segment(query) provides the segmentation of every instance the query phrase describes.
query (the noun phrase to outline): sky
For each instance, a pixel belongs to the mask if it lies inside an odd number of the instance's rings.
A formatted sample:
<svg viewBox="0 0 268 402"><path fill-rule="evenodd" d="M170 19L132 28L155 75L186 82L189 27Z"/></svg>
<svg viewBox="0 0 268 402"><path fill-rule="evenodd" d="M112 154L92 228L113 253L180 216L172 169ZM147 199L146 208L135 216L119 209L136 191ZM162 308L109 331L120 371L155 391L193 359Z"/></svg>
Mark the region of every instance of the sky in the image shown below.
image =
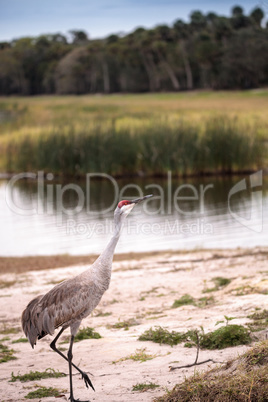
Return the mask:
<svg viewBox="0 0 268 402"><path fill-rule="evenodd" d="M202 2L193 0L88 0L0 0L0 41L8 41L22 37L51 33L58 33L67 34L69 30L77 29L87 32L90 38L103 38L113 33L120 34L128 33L139 27L151 28L160 24L171 24L177 19L189 20L190 13L194 10L199 10L205 13L212 11L220 15L230 15L231 10L234 5L240 5L246 14L257 6L262 7L267 16L268 10L268 0L258 0L254 1L246 0L203 0Z"/></svg>

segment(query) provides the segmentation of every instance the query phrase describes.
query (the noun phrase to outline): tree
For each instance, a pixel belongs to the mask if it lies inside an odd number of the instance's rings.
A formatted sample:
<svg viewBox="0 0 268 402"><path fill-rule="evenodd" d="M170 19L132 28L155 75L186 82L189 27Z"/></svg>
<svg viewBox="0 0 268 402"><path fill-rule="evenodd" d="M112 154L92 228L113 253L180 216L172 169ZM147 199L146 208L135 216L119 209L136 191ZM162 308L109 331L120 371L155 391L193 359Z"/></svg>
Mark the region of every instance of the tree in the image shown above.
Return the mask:
<svg viewBox="0 0 268 402"><path fill-rule="evenodd" d="M262 9L258 7L251 12L250 17L253 22L258 26L261 27L261 21L262 21L264 17L264 13Z"/></svg>

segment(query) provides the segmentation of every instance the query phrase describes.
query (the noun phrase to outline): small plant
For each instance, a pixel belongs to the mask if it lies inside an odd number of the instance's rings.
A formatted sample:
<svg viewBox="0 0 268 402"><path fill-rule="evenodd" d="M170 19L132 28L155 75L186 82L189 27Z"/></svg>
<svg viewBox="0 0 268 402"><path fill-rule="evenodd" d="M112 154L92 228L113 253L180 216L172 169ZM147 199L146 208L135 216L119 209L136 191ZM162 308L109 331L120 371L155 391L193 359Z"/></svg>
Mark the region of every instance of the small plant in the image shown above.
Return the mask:
<svg viewBox="0 0 268 402"><path fill-rule="evenodd" d="M139 383L135 385L132 387L132 391L145 392L149 390L154 389L160 387L160 386L154 383L150 382L151 383Z"/></svg>
<svg viewBox="0 0 268 402"><path fill-rule="evenodd" d="M175 300L172 306L172 308L176 308L180 307L184 305L195 305L195 301L193 297L188 294L184 294L180 299Z"/></svg>
<svg viewBox="0 0 268 402"><path fill-rule="evenodd" d="M80 329L75 337L74 342L78 342L87 339L100 339L101 337L101 335L97 332L93 330L95 329L90 327L86 327L81 329Z"/></svg>
<svg viewBox="0 0 268 402"><path fill-rule="evenodd" d="M14 355L14 350L12 349L10 349L6 346L0 343L0 363L8 362L8 361L17 359Z"/></svg>
<svg viewBox="0 0 268 402"><path fill-rule="evenodd" d="M107 327L108 328L113 328L120 329L124 328L124 330L129 330L130 325L131 326L133 326L140 325L138 324L140 323L133 318L128 320L122 321L120 321L120 320L116 323L112 325L108 324Z"/></svg>
<svg viewBox="0 0 268 402"><path fill-rule="evenodd" d="M30 392L23 398L28 399L42 398L49 397L60 397L62 393L62 390L61 393L58 389L50 387L49 388L45 387L41 387L36 390Z"/></svg>
<svg viewBox="0 0 268 402"><path fill-rule="evenodd" d="M148 360L150 360L156 357L156 355L153 355L146 353L146 348L141 348L134 351L136 352L126 357L121 358L118 360L113 362L113 364L114 364L121 361L130 360L144 362Z"/></svg>
<svg viewBox="0 0 268 402"><path fill-rule="evenodd" d="M205 288L203 291L203 293L207 293L217 291L231 283L231 279L222 277L216 277L212 278L212 282L213 281L215 286L212 288Z"/></svg>
<svg viewBox="0 0 268 402"><path fill-rule="evenodd" d="M203 333L200 338L200 347L206 349L222 349L228 347L241 345L246 344L250 344L251 340L249 332L246 328L241 325L226 325L212 332L205 334Z"/></svg>
<svg viewBox="0 0 268 402"><path fill-rule="evenodd" d="M104 317L112 315L112 313L111 312L107 312L103 313L104 312L100 311L96 314L96 317Z"/></svg>
<svg viewBox="0 0 268 402"><path fill-rule="evenodd" d="M177 344L187 340L188 335L186 334L188 333L182 333L174 331L169 331L159 326L159 327L154 328L156 329L151 328L139 336L138 340L143 341L150 341L161 344L167 344L171 346L177 345Z"/></svg>
<svg viewBox="0 0 268 402"><path fill-rule="evenodd" d="M18 381L25 382L39 380L49 378L57 378L64 377L67 375L66 374L55 370L51 368L47 368L44 372L34 371L36 372L30 371L29 373L21 375L19 373L16 377L12 372L11 376L11 380L8 382L13 382Z"/></svg>
<svg viewBox="0 0 268 402"><path fill-rule="evenodd" d="M206 297L199 298L197 302L197 306L201 308L203 308L211 305L215 303L215 300L213 296L208 296L210 297L204 296Z"/></svg>

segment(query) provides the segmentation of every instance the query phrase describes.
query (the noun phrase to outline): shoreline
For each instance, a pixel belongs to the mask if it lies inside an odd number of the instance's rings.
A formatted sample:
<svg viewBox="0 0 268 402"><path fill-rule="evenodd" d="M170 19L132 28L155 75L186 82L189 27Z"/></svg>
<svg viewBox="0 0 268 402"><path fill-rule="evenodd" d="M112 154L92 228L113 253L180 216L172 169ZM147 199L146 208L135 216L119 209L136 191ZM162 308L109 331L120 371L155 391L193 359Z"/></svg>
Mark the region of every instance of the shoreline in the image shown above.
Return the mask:
<svg viewBox="0 0 268 402"><path fill-rule="evenodd" d="M35 271L53 269L68 267L78 265L83 265L92 264L99 255L99 254L78 255L58 254L59 255L27 256L20 256L16 257L8 256L0 256L0 274L6 274L10 273L14 274L18 274L30 271ZM142 252L131 252L115 254L113 262L117 262L133 260L140 260L153 257L159 257L167 255L173 256L176 255L184 255L195 254L201 252L211 252L216 258L220 258L217 253L229 252L234 255L254 255L255 253L268 254L268 247L262 246L250 248L240 248L242 247L227 249L204 249L182 250L166 250Z"/></svg>

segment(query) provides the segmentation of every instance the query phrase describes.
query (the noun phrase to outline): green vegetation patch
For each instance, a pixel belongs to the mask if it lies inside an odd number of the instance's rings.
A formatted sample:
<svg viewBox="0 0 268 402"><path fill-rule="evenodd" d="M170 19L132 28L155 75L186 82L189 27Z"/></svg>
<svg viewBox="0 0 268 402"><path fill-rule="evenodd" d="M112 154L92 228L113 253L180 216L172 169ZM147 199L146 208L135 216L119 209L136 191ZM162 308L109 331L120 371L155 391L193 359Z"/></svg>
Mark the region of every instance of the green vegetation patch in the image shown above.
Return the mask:
<svg viewBox="0 0 268 402"><path fill-rule="evenodd" d="M16 377L12 371L11 378L12 379L8 382L13 382L18 381L25 382L39 380L49 378L55 378L66 377L66 374L55 370L51 368L49 368L42 372L36 371L30 371L29 373L21 375L19 373Z"/></svg>
<svg viewBox="0 0 268 402"><path fill-rule="evenodd" d="M113 364L123 361L130 360L142 362L144 362L148 360L151 360L157 356L155 355L153 355L146 352L146 348L141 348L134 351L136 352L126 357L121 358L118 360L113 362Z"/></svg>
<svg viewBox="0 0 268 402"><path fill-rule="evenodd" d="M155 402L188 402L192 401L209 402L228 402L232 401L241 402L247 401L252 402L268 401L268 340L256 345L250 350L236 359L229 361L222 366L208 371L204 373L196 372L193 377L188 378L182 383L177 385L170 391L159 398L155 399Z"/></svg>
<svg viewBox="0 0 268 402"><path fill-rule="evenodd" d="M5 345L1 343L0 344L0 363L8 362L8 361L17 359L14 355L14 350L12 349L10 349Z"/></svg>
<svg viewBox="0 0 268 402"><path fill-rule="evenodd" d="M161 344L167 344L171 346L177 345L178 344L184 341L187 341L188 336L187 333L183 333L175 331L169 331L159 326L155 328L155 329L151 328L139 336L138 340L143 341L150 341Z"/></svg>
<svg viewBox="0 0 268 402"><path fill-rule="evenodd" d="M184 333L175 331L169 331L161 327L151 328L139 336L138 340L143 341L150 341L161 344L166 344L173 346L183 342L186 342L184 346L189 347L196 346L198 343L202 349L222 349L228 347L246 344L250 343L252 340L250 337L248 329L240 325L227 325L207 334L202 331L194 330L190 330Z"/></svg>
<svg viewBox="0 0 268 402"><path fill-rule="evenodd" d="M138 383L132 387L132 391L145 392L149 390L152 390L156 388L160 387L160 386L154 383L150 382L151 383Z"/></svg>
<svg viewBox="0 0 268 402"><path fill-rule="evenodd" d="M74 342L78 342L87 339L100 339L101 337L101 335L97 332L93 329L95 328L87 327L86 327L81 329L80 329L75 337Z"/></svg>
<svg viewBox="0 0 268 402"><path fill-rule="evenodd" d="M36 390L30 392L23 398L28 399L42 398L49 397L60 397L62 393L58 389L50 387L41 387Z"/></svg>
<svg viewBox="0 0 268 402"><path fill-rule="evenodd" d="M23 337L18 338L17 340L13 340L11 343L13 344L18 343L27 343L28 341L28 339Z"/></svg>
<svg viewBox="0 0 268 402"><path fill-rule="evenodd" d="M176 308L180 307L184 305L195 305L195 301L193 297L188 294L184 294L186 295L181 296L181 298L174 301L172 308Z"/></svg>
<svg viewBox="0 0 268 402"><path fill-rule="evenodd" d="M200 344L201 348L208 349L221 349L234 346L249 344L252 340L250 337L248 329L240 325L226 325L212 332L205 334L201 334L200 340Z"/></svg>
<svg viewBox="0 0 268 402"><path fill-rule="evenodd" d="M215 277L211 279L213 281L215 286L212 288L207 288L203 290L203 293L207 293L217 291L221 289L231 283L231 279L222 277Z"/></svg>
<svg viewBox="0 0 268 402"><path fill-rule="evenodd" d="M195 299L191 296L189 294L185 294L179 299L175 300L172 306L172 308L177 308L186 305L193 305L200 308L204 308L215 303L215 300L213 296L207 297L207 296L199 298L200 299Z"/></svg>
<svg viewBox="0 0 268 402"><path fill-rule="evenodd" d="M4 326L0 329L0 333L5 335L12 334L16 334L22 330L18 327L8 327Z"/></svg>
<svg viewBox="0 0 268 402"><path fill-rule="evenodd" d="M125 330L129 330L129 327L139 325L139 324L140 323L133 318L132 319L121 321L120 320L116 323L111 325L112 324L108 324L107 327L108 328L122 329L123 328Z"/></svg>

